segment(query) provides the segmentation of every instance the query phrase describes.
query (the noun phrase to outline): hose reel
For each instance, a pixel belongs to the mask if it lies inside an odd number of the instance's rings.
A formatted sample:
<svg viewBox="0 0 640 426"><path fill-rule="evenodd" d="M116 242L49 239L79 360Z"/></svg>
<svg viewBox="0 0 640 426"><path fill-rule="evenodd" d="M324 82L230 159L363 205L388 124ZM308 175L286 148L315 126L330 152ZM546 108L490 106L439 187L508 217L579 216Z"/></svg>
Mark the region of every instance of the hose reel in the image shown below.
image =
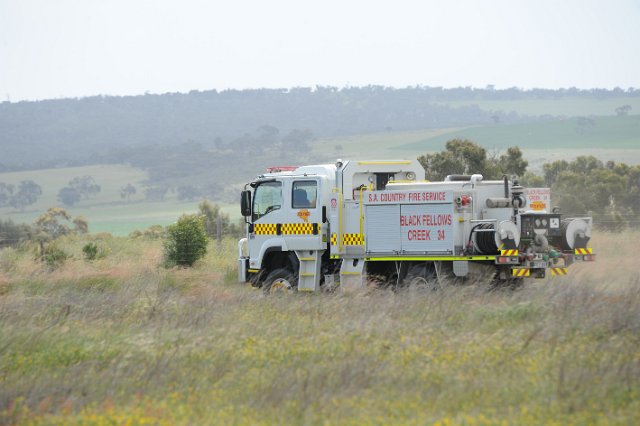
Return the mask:
<svg viewBox="0 0 640 426"><path fill-rule="evenodd" d="M520 234L515 224L510 221L504 221L497 223L482 223L474 227L471 232L475 243L475 249L479 254L492 255L498 254L499 250L513 249L517 249L520 242Z"/></svg>
<svg viewBox="0 0 640 426"><path fill-rule="evenodd" d="M572 250L575 248L585 248L591 236L591 226L590 219L575 218L573 219L565 219L561 221L562 241L562 246L563 250Z"/></svg>

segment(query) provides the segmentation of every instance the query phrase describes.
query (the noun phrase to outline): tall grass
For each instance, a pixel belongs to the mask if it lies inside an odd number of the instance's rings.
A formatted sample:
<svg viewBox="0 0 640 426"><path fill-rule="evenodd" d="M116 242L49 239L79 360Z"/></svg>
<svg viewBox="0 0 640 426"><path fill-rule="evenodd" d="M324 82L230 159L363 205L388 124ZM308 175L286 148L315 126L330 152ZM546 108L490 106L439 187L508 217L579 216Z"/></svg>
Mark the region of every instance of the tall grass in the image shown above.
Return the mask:
<svg viewBox="0 0 640 426"><path fill-rule="evenodd" d="M631 252L637 233L631 239L616 235L598 235L594 244L599 255L598 263L573 266L570 277L533 282L518 291L489 291L483 283L448 288L435 292L377 290L364 292L267 297L235 282L235 241L210 246L207 258L192 269L161 269L161 246L155 241L102 238L95 243L110 249L107 258L88 263L81 258L85 240L68 239L61 244L74 258L53 271L35 261L29 248L0 251L0 424L304 424L632 424L640 422L640 285L632 261L617 259L617 253Z"/></svg>

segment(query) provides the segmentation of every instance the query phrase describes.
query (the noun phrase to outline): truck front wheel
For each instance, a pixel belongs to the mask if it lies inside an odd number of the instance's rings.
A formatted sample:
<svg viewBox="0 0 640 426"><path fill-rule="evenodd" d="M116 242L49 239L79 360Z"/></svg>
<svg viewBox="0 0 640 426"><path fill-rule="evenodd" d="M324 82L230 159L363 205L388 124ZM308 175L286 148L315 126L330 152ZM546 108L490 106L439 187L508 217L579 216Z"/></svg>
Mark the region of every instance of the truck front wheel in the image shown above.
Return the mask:
<svg viewBox="0 0 640 426"><path fill-rule="evenodd" d="M293 273L288 269L282 267L271 272L264 281L262 288L264 294L283 293L293 292L297 290L297 281Z"/></svg>

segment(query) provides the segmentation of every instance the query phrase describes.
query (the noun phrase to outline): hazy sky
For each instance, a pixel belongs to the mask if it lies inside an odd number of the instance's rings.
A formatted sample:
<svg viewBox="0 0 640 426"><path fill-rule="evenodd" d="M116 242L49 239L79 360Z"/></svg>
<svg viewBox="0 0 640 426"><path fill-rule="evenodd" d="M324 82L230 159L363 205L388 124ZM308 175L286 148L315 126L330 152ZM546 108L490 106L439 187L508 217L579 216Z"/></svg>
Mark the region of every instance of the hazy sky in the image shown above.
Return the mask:
<svg viewBox="0 0 640 426"><path fill-rule="evenodd" d="M331 85L341 87L373 84L400 87L419 85L452 87L456 86L537 87L640 87L640 0L555 0L505 1L353 0L252 0L220 1L172 0L0 0L0 101L85 96L99 94L137 94L216 89Z"/></svg>

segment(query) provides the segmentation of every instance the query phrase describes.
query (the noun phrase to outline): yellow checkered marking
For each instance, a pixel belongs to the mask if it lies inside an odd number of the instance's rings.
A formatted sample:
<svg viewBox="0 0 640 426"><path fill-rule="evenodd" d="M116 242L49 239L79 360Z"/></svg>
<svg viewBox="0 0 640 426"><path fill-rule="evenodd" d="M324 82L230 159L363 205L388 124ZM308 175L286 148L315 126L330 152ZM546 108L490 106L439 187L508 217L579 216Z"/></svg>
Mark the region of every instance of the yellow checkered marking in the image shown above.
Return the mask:
<svg viewBox="0 0 640 426"><path fill-rule="evenodd" d="M354 245L363 245L364 243L364 236L361 234L343 234L343 245L347 246L349 245L353 246Z"/></svg>
<svg viewBox="0 0 640 426"><path fill-rule="evenodd" d="M530 275L530 269L526 268L513 268L512 271L512 276L517 277L529 277Z"/></svg>
<svg viewBox="0 0 640 426"><path fill-rule="evenodd" d="M519 255L519 251L516 249L509 249L507 250L500 250L501 256L517 256Z"/></svg>
<svg viewBox="0 0 640 426"><path fill-rule="evenodd" d="M593 252L592 248L575 248L575 255L582 255L593 254Z"/></svg>
<svg viewBox="0 0 640 426"><path fill-rule="evenodd" d="M552 268L551 269L550 267L552 276L562 276L567 275L568 271L568 268L564 267L554 267Z"/></svg>
<svg viewBox="0 0 640 426"><path fill-rule="evenodd" d="M282 234L293 235L304 235L313 234L313 223L290 223L288 224L282 224L281 228Z"/></svg>
<svg viewBox="0 0 640 426"><path fill-rule="evenodd" d="M276 233L276 224L255 224L254 227L254 233L257 235L275 235Z"/></svg>
<svg viewBox="0 0 640 426"><path fill-rule="evenodd" d="M336 233L332 233L331 235L331 239L330 241L331 245L337 245L337 235Z"/></svg>

